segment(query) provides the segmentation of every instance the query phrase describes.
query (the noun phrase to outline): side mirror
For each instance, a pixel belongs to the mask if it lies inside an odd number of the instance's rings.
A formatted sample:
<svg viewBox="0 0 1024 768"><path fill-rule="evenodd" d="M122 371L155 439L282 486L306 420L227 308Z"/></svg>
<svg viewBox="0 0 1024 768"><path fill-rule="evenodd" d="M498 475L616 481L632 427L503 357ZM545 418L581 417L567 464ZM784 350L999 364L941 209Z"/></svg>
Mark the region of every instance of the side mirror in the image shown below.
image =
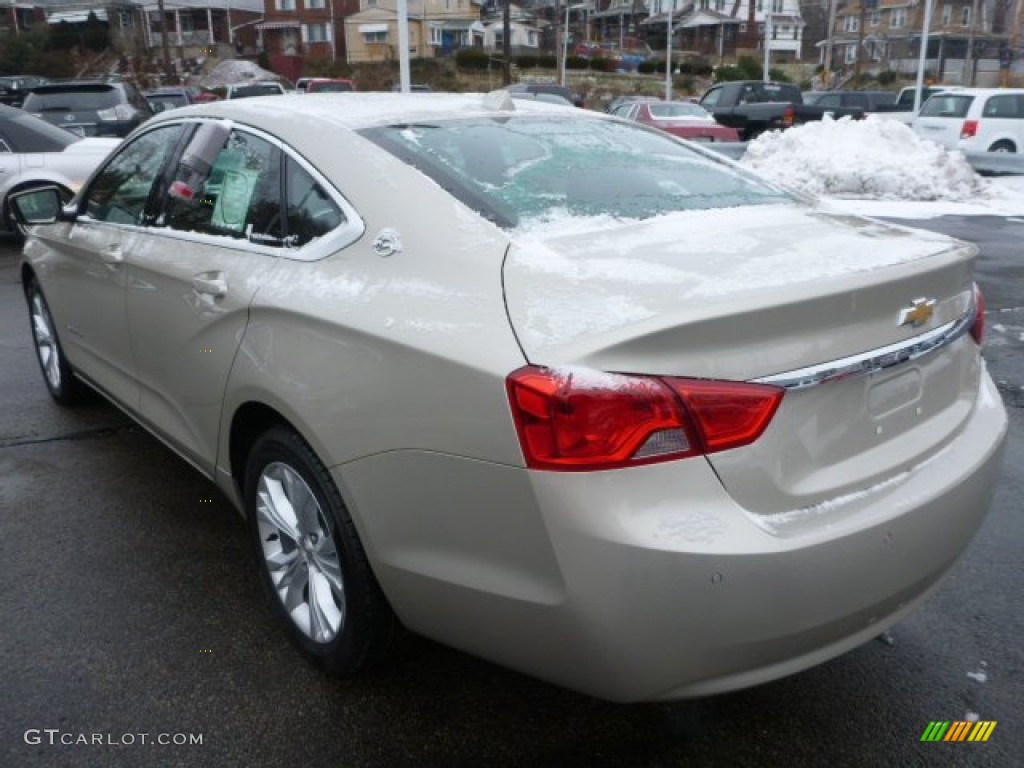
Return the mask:
<svg viewBox="0 0 1024 768"><path fill-rule="evenodd" d="M50 186L38 187L14 193L8 199L11 211L16 221L20 226L24 227L54 223L59 220L67 220L73 217L74 208L65 209L65 199L60 189L56 186Z"/></svg>

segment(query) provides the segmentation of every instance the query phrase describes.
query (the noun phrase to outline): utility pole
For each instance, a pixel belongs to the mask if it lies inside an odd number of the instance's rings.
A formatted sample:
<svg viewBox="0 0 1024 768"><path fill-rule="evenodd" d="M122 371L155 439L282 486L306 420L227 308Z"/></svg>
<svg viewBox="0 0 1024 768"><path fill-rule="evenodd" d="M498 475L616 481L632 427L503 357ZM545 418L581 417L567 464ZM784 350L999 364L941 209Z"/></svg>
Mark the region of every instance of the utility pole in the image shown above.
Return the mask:
<svg viewBox="0 0 1024 768"><path fill-rule="evenodd" d="M968 42L964 65L964 72L961 79L972 88L975 84L977 63L977 59L975 53L975 40L979 0L973 0L971 15L971 23L969 29Z"/></svg>
<svg viewBox="0 0 1024 768"><path fill-rule="evenodd" d="M508 85L512 83L511 58L511 17L510 12L511 4L511 0L505 0L503 11L503 55L504 59L503 70L503 84Z"/></svg>
<svg viewBox="0 0 1024 768"><path fill-rule="evenodd" d="M166 80L165 85L170 84L170 80L172 72L167 36L166 19L164 0L158 0L158 10L160 17L160 25L161 43L163 67Z"/></svg>
<svg viewBox="0 0 1024 768"><path fill-rule="evenodd" d="M837 4L838 0L831 0L828 21L827 39L824 66L824 88L831 91L832 83L833 57L833 37L836 21Z"/></svg>
<svg viewBox="0 0 1024 768"><path fill-rule="evenodd" d="M858 31L856 53L855 66L854 87L859 86L862 72L863 40L864 42L864 29L866 21L866 16L867 0L860 0Z"/></svg>

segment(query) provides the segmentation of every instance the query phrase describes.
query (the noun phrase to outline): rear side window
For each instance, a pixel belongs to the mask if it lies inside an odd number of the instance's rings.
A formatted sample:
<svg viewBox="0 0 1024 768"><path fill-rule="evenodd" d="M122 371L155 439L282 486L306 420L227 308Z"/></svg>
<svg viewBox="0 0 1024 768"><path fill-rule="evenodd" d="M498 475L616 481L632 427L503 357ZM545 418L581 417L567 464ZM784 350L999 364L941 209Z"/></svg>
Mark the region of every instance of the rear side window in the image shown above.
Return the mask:
<svg viewBox="0 0 1024 768"><path fill-rule="evenodd" d="M935 94L928 99L921 108L919 116L928 117L962 118L966 116L974 97L961 94Z"/></svg>
<svg viewBox="0 0 1024 768"><path fill-rule="evenodd" d="M342 211L326 192L321 185L292 158L288 157L286 161L287 237L287 244L292 247L300 247L340 226L345 220Z"/></svg>
<svg viewBox="0 0 1024 768"><path fill-rule="evenodd" d="M1020 97L1015 94L1004 94L989 97L983 108L982 117L997 118L1008 118L1012 119L1024 117L1020 110Z"/></svg>
<svg viewBox="0 0 1024 768"><path fill-rule="evenodd" d="M233 131L214 160L208 174L194 189L173 185L167 199L164 224L174 229L228 237L273 246L282 246L284 242L283 221L281 207L280 151L269 142L245 132Z"/></svg>

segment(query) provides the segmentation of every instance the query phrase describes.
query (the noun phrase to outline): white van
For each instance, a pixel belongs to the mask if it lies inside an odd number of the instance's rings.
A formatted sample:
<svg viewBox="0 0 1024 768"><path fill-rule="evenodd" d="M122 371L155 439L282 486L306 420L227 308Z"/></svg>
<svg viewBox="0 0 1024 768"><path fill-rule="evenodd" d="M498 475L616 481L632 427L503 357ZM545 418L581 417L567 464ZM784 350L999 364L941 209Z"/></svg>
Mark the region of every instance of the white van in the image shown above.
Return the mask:
<svg viewBox="0 0 1024 768"><path fill-rule="evenodd" d="M1024 89L1000 89L963 88L957 90L934 94L924 104L912 123L912 128L918 135L951 149L979 152L1024 152Z"/></svg>

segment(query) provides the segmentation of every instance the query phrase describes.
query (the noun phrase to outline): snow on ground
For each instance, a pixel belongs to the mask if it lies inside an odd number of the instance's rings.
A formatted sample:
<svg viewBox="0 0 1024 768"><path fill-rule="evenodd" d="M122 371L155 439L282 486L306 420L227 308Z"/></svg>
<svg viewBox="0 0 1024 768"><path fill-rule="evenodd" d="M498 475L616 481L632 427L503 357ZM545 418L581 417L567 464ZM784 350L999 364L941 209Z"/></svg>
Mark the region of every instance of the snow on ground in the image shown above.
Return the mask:
<svg viewBox="0 0 1024 768"><path fill-rule="evenodd" d="M836 121L828 117L783 131L766 133L750 144L741 162L777 182L823 198L831 208L871 216L922 219L945 215L1024 215L1024 177L1016 176L985 178L977 175L959 152L950 152L929 141L921 139L909 127L897 121L874 118L858 121L845 118Z"/></svg>

